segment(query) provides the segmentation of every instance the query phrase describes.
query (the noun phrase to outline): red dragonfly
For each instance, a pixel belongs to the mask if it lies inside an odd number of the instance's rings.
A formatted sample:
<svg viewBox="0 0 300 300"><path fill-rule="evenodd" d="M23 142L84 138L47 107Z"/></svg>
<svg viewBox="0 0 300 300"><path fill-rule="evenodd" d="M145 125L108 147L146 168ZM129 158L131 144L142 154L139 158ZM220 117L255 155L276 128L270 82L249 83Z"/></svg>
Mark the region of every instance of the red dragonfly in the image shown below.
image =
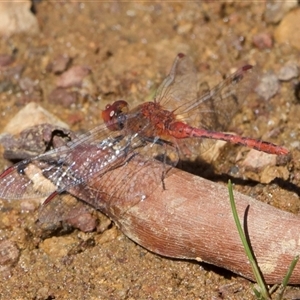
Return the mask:
<svg viewBox="0 0 300 300"><path fill-rule="evenodd" d="M168 165L175 166L180 158L195 153L201 154L209 149L212 140L222 140L242 145L272 154L283 155L288 154L288 149L271 143L221 132L229 123L241 104L246 91L248 73L252 70L252 65L245 65L212 89L206 84L198 84L197 73L190 59L180 52L176 58L169 74L159 87L153 101L144 103L130 110L126 101L120 100L108 105L102 113L104 123L85 134L80 136L60 147L49 151L35 157L24 160L9 168L0 175L0 199L24 199L42 197L46 198L45 203L49 203L55 196L64 192L71 193L95 206L89 199L102 197L108 191L101 191L101 185L97 191L87 188L92 180L100 182L103 176L107 179L110 171L125 165L127 161L137 154L144 156L145 162L155 159L162 161L161 167L162 181L167 172ZM130 193L132 184L130 173L118 180L114 180L109 193L114 194ZM144 200L146 195L141 191L135 191L134 196Z"/></svg>

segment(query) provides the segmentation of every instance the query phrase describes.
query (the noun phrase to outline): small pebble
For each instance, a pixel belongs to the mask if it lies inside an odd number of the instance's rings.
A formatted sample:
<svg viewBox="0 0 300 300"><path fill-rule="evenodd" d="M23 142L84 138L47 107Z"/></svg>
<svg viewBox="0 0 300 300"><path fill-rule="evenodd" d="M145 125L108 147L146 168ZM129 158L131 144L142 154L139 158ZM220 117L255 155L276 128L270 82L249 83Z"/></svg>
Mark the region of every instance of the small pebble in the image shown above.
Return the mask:
<svg viewBox="0 0 300 300"><path fill-rule="evenodd" d="M269 73L264 74L261 79L259 84L255 89L259 96L266 100L268 100L272 98L279 90L280 86L279 81L276 75L272 72L267 72Z"/></svg>
<svg viewBox="0 0 300 300"><path fill-rule="evenodd" d="M299 69L296 63L289 61L291 62L287 62L279 71L278 75L278 79L282 81L288 81L299 76Z"/></svg>
<svg viewBox="0 0 300 300"><path fill-rule="evenodd" d="M272 36L268 33L260 33L254 36L253 37L253 43L257 48L261 50L265 49L269 49L272 48L273 44Z"/></svg>
<svg viewBox="0 0 300 300"><path fill-rule="evenodd" d="M49 103L57 104L62 105L62 106L67 108L71 106L73 104L77 102L77 93L68 91L66 89L62 88L56 88L49 94L48 99Z"/></svg>
<svg viewBox="0 0 300 300"><path fill-rule="evenodd" d="M41 288L37 290L36 297L37 300L52 299L54 299L54 297L52 297L49 295L50 291L49 293L49 288L45 286L42 286Z"/></svg>
<svg viewBox="0 0 300 300"><path fill-rule="evenodd" d="M281 1L267 0L265 8L266 8L264 15L264 18L267 23L271 23L275 24L279 22L280 22L287 12L298 5L297 0Z"/></svg>
<svg viewBox="0 0 300 300"><path fill-rule="evenodd" d="M14 57L10 55L5 54L1 54L0 57L0 67L4 67L8 66L14 62Z"/></svg>
<svg viewBox="0 0 300 300"><path fill-rule="evenodd" d="M91 69L86 66L76 66L72 67L61 75L58 79L57 82L57 86L60 87L64 88L73 87L80 87L84 78L85 77L90 74L90 70Z"/></svg>
<svg viewBox="0 0 300 300"><path fill-rule="evenodd" d="M96 229L98 222L97 224L97 220L92 214L88 213L83 213L85 214L80 214L73 218L67 220L68 223L74 227L79 229L84 232L90 232Z"/></svg>
<svg viewBox="0 0 300 300"><path fill-rule="evenodd" d="M22 91L24 91L30 94L33 93L34 89L34 88L36 84L33 80L28 77L24 77L19 80L19 85Z"/></svg>
<svg viewBox="0 0 300 300"><path fill-rule="evenodd" d="M39 28L37 19L34 14L30 11L32 5L31 1L27 0L20 1L0 1L0 36L9 36L13 34L22 33L31 34L35 34L39 32Z"/></svg>
<svg viewBox="0 0 300 300"><path fill-rule="evenodd" d="M37 104L33 102L31 102L21 109L10 121L2 131L8 133L15 135L28 128L39 124L48 123L59 126L59 127L68 128L68 125L60 120L55 116Z"/></svg>
<svg viewBox="0 0 300 300"><path fill-rule="evenodd" d="M47 254L50 258L54 260L56 259L60 259L65 256L69 254L67 253L78 244L78 239L72 236L61 236L57 237L55 236L50 238L46 239L42 242L40 244L39 248Z"/></svg>
<svg viewBox="0 0 300 300"><path fill-rule="evenodd" d="M253 170L257 170L262 169L268 166L275 166L276 164L276 155L273 155L258 151L254 149L251 149L248 153L242 164L245 167Z"/></svg>
<svg viewBox="0 0 300 300"><path fill-rule="evenodd" d="M289 176L289 172L286 166L267 166L262 172L260 178L260 182L263 184L268 184L272 181L277 178L281 178L285 181L288 180Z"/></svg>
<svg viewBox="0 0 300 300"><path fill-rule="evenodd" d="M18 248L15 243L10 241L11 240L4 240L0 242L0 271L4 270L14 265L18 260L20 253L19 249Z"/></svg>
<svg viewBox="0 0 300 300"><path fill-rule="evenodd" d="M300 24L299 19L300 21L300 8L298 8L291 11L287 14L284 17L279 25L276 29L274 34L274 38L277 43L282 43L286 44L287 43L299 50L300 50L300 37L299 39Z"/></svg>
<svg viewBox="0 0 300 300"><path fill-rule="evenodd" d="M55 74L59 74L65 71L70 63L71 62L71 58L68 55L64 54L62 55L60 55L54 58L54 60L49 63L46 69L48 69L46 70Z"/></svg>

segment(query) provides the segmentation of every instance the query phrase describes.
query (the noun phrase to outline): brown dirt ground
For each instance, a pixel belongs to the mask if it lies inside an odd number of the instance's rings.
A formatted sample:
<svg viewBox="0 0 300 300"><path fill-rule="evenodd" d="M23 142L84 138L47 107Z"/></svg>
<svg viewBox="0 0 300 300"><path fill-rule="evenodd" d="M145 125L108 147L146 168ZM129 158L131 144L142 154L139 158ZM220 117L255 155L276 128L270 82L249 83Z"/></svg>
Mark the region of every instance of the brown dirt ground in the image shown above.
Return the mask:
<svg viewBox="0 0 300 300"><path fill-rule="evenodd" d="M0 54L11 54L15 48L15 64L24 67L21 77L32 79L24 89L19 87L19 81L11 79L7 88L0 93L1 116L0 129L28 102L35 101L66 122L75 130L89 129L99 123L101 109L116 99L126 99L132 106L146 100L164 77L177 53L183 52L191 56L205 79L209 79L211 84L217 83L223 75L231 72L232 68L247 63L253 64L261 71L272 70L276 73L289 59L299 63L299 51L286 44L275 43L270 49L257 49L252 42L254 35L261 33L267 33L273 36L277 26L262 21L266 7L263 2L255 5L247 2L225 4L192 2L181 3L137 2L128 3L116 2L81 2L68 1L52 3L47 1L36 4L36 14L41 32L37 35L20 34L0 41ZM83 233L77 230L47 231L35 223L38 214L7 210L5 202L1 202L0 213L1 217L0 240L8 238L17 244L21 254L14 266L2 272L0 283L0 299L253 299L253 283L229 272L208 265L185 261L167 259L151 253L132 242L113 226L103 233ZM273 142L284 145L293 151L294 159L290 165L291 177L295 185L299 185L299 165L296 160L299 155L299 132L299 105L293 93L293 81L281 83L279 94L267 101L255 99L245 107L236 119L239 132L246 136L264 137ZM81 93L73 104L68 107L48 101L48 95L54 87L57 76L47 70L47 65L61 54L72 57L72 65L87 65L93 71L86 92ZM260 200L295 213L299 210L299 198L294 192L279 186L276 182L266 185L250 181L236 187L241 191ZM232 151L221 157L225 160L216 167L218 173L227 173L235 164L235 159L229 157ZM9 164L1 159L2 169ZM288 292L297 293L297 287Z"/></svg>

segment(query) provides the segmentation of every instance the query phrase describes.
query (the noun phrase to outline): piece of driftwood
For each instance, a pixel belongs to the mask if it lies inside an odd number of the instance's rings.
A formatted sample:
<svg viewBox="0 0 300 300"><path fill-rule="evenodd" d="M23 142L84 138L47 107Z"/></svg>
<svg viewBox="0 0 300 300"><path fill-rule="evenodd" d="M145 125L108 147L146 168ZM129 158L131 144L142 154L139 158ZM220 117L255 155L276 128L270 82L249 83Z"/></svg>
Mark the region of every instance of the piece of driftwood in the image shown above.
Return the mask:
<svg viewBox="0 0 300 300"><path fill-rule="evenodd" d="M95 178L89 182L90 190L97 191L101 190L105 193L94 195L94 199L89 198L80 187L75 187L70 191L104 212L117 224L124 234L140 245L155 253L169 257L202 261L230 270L251 280L255 280L250 266L240 240L232 214L227 187L173 168L164 181L165 189L157 181L161 174L161 164L152 161L144 162L137 155L123 166L107 173L99 180ZM239 217L249 238L254 253L265 279L268 284L281 282L293 258L300 253L300 241L299 237L300 219L295 215L280 210L234 191L235 200ZM300 266L298 263L290 280L290 284L300 284Z"/></svg>

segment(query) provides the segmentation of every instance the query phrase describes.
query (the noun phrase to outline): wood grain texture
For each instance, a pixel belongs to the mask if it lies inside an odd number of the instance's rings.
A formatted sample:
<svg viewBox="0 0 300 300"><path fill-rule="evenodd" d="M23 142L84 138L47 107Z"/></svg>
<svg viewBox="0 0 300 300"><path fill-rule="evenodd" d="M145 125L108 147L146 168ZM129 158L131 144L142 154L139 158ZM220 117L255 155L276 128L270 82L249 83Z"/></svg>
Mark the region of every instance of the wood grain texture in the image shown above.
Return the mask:
<svg viewBox="0 0 300 300"><path fill-rule="evenodd" d="M140 245L155 253L169 257L202 261L224 268L254 281L251 267L247 259L238 234L231 211L227 187L184 172L174 168L165 179L165 191L157 181L160 173L158 163L151 161L143 165L142 171L134 172L142 162L139 157L135 157L125 165L109 173L99 180L90 183L97 190L97 184L101 183L101 189L109 192L115 179L120 183L120 176L126 178L135 183L129 187L127 191L114 192L115 197L102 197L97 206L113 220L127 236ZM235 200L240 219L249 237L252 248L265 279L268 284L281 282L293 258L300 253L300 241L299 236L300 220L297 216L280 210L237 192L234 192ZM300 284L300 266L298 263L291 278L290 284ZM144 191L146 195L141 195L140 190Z"/></svg>

